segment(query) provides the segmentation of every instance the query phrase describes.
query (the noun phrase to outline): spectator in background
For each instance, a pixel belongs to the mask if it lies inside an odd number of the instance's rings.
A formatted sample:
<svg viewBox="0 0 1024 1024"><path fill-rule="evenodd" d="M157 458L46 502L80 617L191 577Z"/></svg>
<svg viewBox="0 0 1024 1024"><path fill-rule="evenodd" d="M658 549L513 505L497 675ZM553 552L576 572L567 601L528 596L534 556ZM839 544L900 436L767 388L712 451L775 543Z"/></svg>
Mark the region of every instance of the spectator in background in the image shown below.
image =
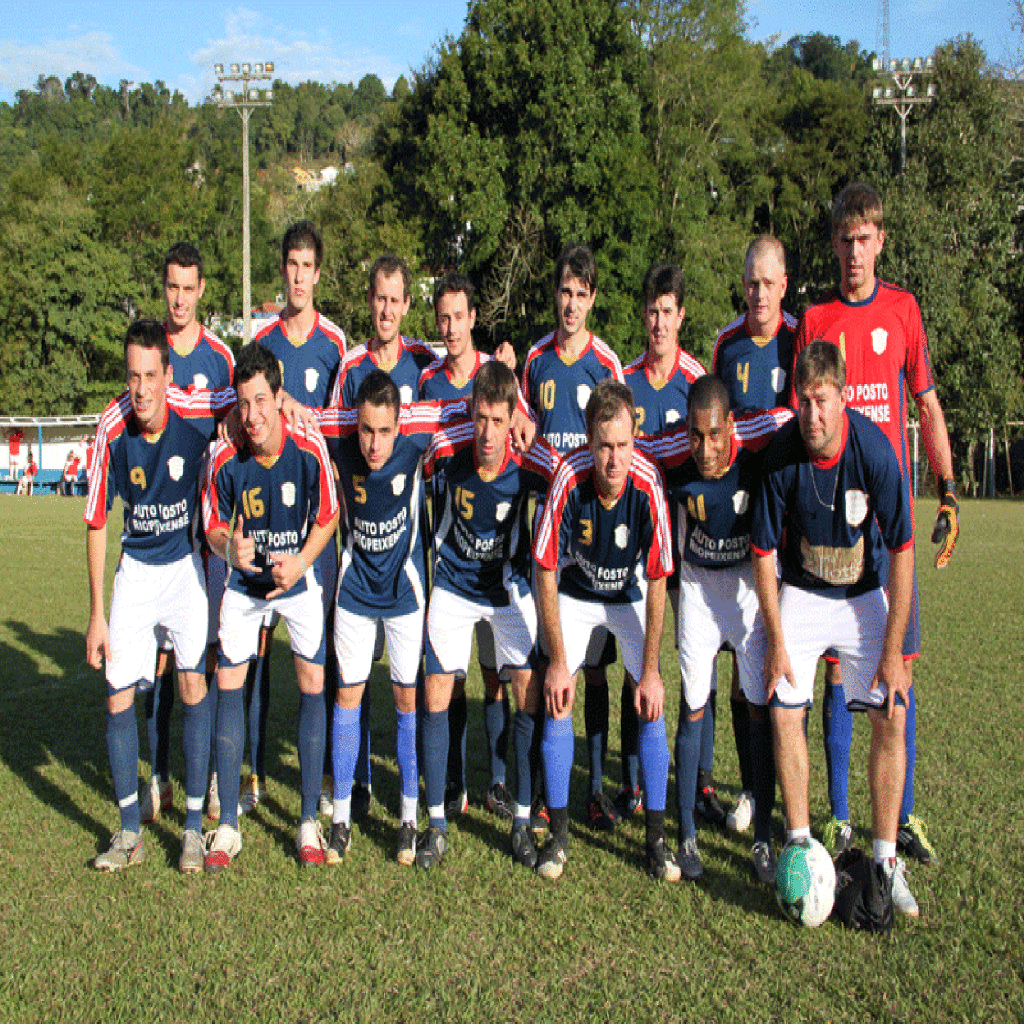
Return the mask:
<svg viewBox="0 0 1024 1024"><path fill-rule="evenodd" d="M21 462L20 448L24 435L20 428L14 428L8 432L9 464L9 479L17 479L17 475L20 468Z"/></svg>
<svg viewBox="0 0 1024 1024"><path fill-rule="evenodd" d="M18 484L16 493L19 495L23 494L32 495L34 488L34 482L38 472L38 467L32 455L31 449L29 447L27 457L27 465L24 474Z"/></svg>
<svg viewBox="0 0 1024 1024"><path fill-rule="evenodd" d="M70 449L66 458L63 470L62 487L64 496L74 496L75 487L78 477L80 460L74 449Z"/></svg>

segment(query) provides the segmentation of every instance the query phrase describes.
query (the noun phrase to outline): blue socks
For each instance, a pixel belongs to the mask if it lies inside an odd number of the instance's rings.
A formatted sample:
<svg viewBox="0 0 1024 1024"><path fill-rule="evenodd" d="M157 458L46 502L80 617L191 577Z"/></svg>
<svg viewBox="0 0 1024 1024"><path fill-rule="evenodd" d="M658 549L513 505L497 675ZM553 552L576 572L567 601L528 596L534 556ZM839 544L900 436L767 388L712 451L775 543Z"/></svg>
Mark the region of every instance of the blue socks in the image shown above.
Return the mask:
<svg viewBox="0 0 1024 1024"><path fill-rule="evenodd" d="M522 710L517 710L513 718L513 740L516 769L513 798L518 806L530 807L532 798L533 760L531 754L534 744L535 723L533 716ZM526 824L529 819L516 817L514 821L518 824Z"/></svg>
<svg viewBox="0 0 1024 1024"><path fill-rule="evenodd" d="M122 829L136 833L141 832L141 822L138 798L138 733L134 704L123 711L113 715L108 709L106 736L109 758L112 772L115 796L118 802Z"/></svg>
<svg viewBox="0 0 1024 1024"><path fill-rule="evenodd" d="M823 698L822 713L823 733L828 782L828 794L833 817L841 821L849 821L848 784L850 753L854 725L853 714L846 707L844 692L842 686L826 684Z"/></svg>
<svg viewBox="0 0 1024 1024"><path fill-rule="evenodd" d="M174 674L173 669L157 677L152 688L145 693L145 706L146 724L152 774L161 776L166 782L169 776L170 725L175 693Z"/></svg>
<svg viewBox="0 0 1024 1024"><path fill-rule="evenodd" d="M641 722L639 730L639 755L644 783L647 810L649 814L659 814L663 816L665 810L669 767L669 754L664 719L662 717L653 722Z"/></svg>
<svg viewBox="0 0 1024 1024"><path fill-rule="evenodd" d="M301 693L298 722L297 746L300 764L301 784L301 812L300 821L316 820L324 759L323 751L326 740L326 711L322 691L314 694ZM233 776L237 781L240 763Z"/></svg>
<svg viewBox="0 0 1024 1024"><path fill-rule="evenodd" d="M546 797L549 808L565 809L568 804L570 777L574 754L574 739L572 718L553 719L545 715L545 719L542 743L542 752Z"/></svg>
<svg viewBox="0 0 1024 1024"><path fill-rule="evenodd" d="M397 711L397 721L396 751L399 771L401 793L404 801L417 801L419 783L416 746L417 734L416 724L417 716L415 711L409 712Z"/></svg>
<svg viewBox="0 0 1024 1024"><path fill-rule="evenodd" d="M906 724L905 731L906 753L906 773L899 819L901 825L906 824L914 809L914 772L916 757L916 687L912 685L910 689L906 706Z"/></svg>
<svg viewBox="0 0 1024 1024"><path fill-rule="evenodd" d="M422 717L422 741L424 786L430 826L445 829L446 825L444 809L446 768L449 755L448 751L450 722L449 709L435 712L425 711Z"/></svg>
<svg viewBox="0 0 1024 1024"><path fill-rule="evenodd" d="M634 704L634 688L624 679L620 700L620 729L623 785L633 792L637 791L640 786L638 748L639 721Z"/></svg>
<svg viewBox="0 0 1024 1024"><path fill-rule="evenodd" d="M710 717L706 705L702 718L696 721L690 721L689 717L692 712L684 701L681 705L675 744L675 750L677 781L677 799L681 838L693 838L696 834L694 816L694 795L696 790L702 738L705 720Z"/></svg>
<svg viewBox="0 0 1024 1024"><path fill-rule="evenodd" d="M713 766L715 726L717 707L717 691L712 688L702 719L702 728L700 746L699 768L706 773L709 779L713 773Z"/></svg>
<svg viewBox="0 0 1024 1024"><path fill-rule="evenodd" d="M216 740L216 756L218 767L218 792L221 804L221 823L237 829L238 789L245 738L244 687L233 690L222 690L219 695Z"/></svg>
<svg viewBox="0 0 1024 1024"><path fill-rule="evenodd" d="M360 743L355 771L354 781L368 788L371 784L371 728L370 724L371 712L371 704L370 689L368 684L364 689L360 710Z"/></svg>
<svg viewBox="0 0 1024 1024"><path fill-rule="evenodd" d="M355 767L359 749L360 719L360 708L343 709L335 704L332 714L332 772L334 788L333 795L335 802L350 798Z"/></svg>
<svg viewBox="0 0 1024 1024"><path fill-rule="evenodd" d="M196 704L183 703L183 743L185 762L186 815L184 829L202 832L202 813L207 784L207 768L210 760L211 740L211 719L209 711L210 691Z"/></svg>
<svg viewBox="0 0 1024 1024"><path fill-rule="evenodd" d="M750 779L750 791L755 801L754 842L770 842L770 828L775 799L776 777L773 746L767 708L763 708L764 717L760 722L750 718L748 724Z"/></svg>
<svg viewBox="0 0 1024 1024"><path fill-rule="evenodd" d="M484 709L485 715L485 733L489 756L490 785L506 782L506 763L510 717L510 710L507 694L501 699L493 699L485 697Z"/></svg>
<svg viewBox="0 0 1024 1024"><path fill-rule="evenodd" d="M265 767L266 733L269 708L270 673L270 653L264 656L258 655L250 662L246 682L246 689L248 704L248 721L251 770L262 780L266 778Z"/></svg>

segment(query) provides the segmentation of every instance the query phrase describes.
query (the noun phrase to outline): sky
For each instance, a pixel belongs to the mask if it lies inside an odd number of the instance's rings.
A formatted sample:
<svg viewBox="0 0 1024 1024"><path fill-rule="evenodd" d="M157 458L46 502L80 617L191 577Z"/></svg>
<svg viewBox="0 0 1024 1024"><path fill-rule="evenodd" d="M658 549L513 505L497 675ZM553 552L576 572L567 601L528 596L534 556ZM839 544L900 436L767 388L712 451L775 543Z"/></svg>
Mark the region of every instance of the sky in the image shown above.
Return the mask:
<svg viewBox="0 0 1024 1024"><path fill-rule="evenodd" d="M390 91L398 77L422 68L441 39L461 33L467 8L466 0L391 0L382 8L373 3L329 0L303 5L294 0L248 0L242 3L219 0L40 0L20 3L0 0L4 20L0 32L0 102L14 103L18 89L33 89L40 74L58 76L62 81L78 70L115 89L122 78L138 83L160 80L194 104L204 99L215 83L213 63L275 61L275 77L293 84L308 80L356 84L365 74L375 73ZM1022 42L1021 34L1010 34L1011 0L890 0L890 56L926 56L947 39L969 32L980 40L992 62L1006 58L1008 45ZM819 31L845 42L856 39L864 50L880 50L879 2L867 5L849 0L748 0L749 38L780 40Z"/></svg>

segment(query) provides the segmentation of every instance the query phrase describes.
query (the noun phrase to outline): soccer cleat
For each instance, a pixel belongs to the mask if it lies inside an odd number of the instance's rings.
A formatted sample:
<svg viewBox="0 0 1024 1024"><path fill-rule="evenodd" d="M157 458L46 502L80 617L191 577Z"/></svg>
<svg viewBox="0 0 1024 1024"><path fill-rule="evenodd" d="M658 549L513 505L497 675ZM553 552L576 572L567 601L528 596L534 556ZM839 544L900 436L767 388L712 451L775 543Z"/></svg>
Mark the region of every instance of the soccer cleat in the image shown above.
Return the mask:
<svg viewBox="0 0 1024 1024"><path fill-rule="evenodd" d="M681 876L691 881L698 879L703 874L703 868L695 837L687 837L680 844L677 857L678 865Z"/></svg>
<svg viewBox="0 0 1024 1024"><path fill-rule="evenodd" d="M535 871L542 877L551 880L556 880L561 877L567 858L566 839L552 834L539 852Z"/></svg>
<svg viewBox="0 0 1024 1024"><path fill-rule="evenodd" d="M727 816L724 808L718 798L713 786L705 786L698 793L694 808L696 814L702 818L706 823L718 828L725 828Z"/></svg>
<svg viewBox="0 0 1024 1024"><path fill-rule="evenodd" d="M326 844L320 823L315 820L310 819L304 821L299 825L296 843L300 867L313 867L322 865L324 861Z"/></svg>
<svg viewBox="0 0 1024 1024"><path fill-rule="evenodd" d="M351 847L351 826L343 822L336 822L332 824L329 841L325 853L325 860L328 865L340 864Z"/></svg>
<svg viewBox="0 0 1024 1024"><path fill-rule="evenodd" d="M206 840L207 845L204 861L204 869L206 873L214 874L223 871L240 852L242 847L242 839L239 831L230 825L222 824L215 831L207 833Z"/></svg>
<svg viewBox="0 0 1024 1024"><path fill-rule="evenodd" d="M536 839L542 836L548 831L550 824L550 818L547 807L543 799L539 795L533 799L531 806L530 828Z"/></svg>
<svg viewBox="0 0 1024 1024"><path fill-rule="evenodd" d="M925 865L936 863L938 859L935 849L928 839L923 821L915 815L910 815L906 823L900 825L897 832L897 850Z"/></svg>
<svg viewBox="0 0 1024 1024"><path fill-rule="evenodd" d="M752 795L746 791L742 791L735 805L731 808L726 817L726 826L729 830L739 833L745 833L749 828L753 819L755 803Z"/></svg>
<svg viewBox="0 0 1024 1024"><path fill-rule="evenodd" d="M643 813L643 802L640 787L634 790L624 786L616 796L613 803L614 808L620 820L626 821Z"/></svg>
<svg viewBox="0 0 1024 1024"><path fill-rule="evenodd" d="M465 791L453 789L447 789L445 795L445 814L446 820L452 821L468 811L469 804L468 800L468 796Z"/></svg>
<svg viewBox="0 0 1024 1024"><path fill-rule="evenodd" d="M514 813L514 802L505 784L500 782L491 786L486 795L486 806L490 811L503 820L512 820Z"/></svg>
<svg viewBox="0 0 1024 1024"><path fill-rule="evenodd" d="M221 806L218 788L218 777L216 772L211 772L207 795L207 817L212 821L219 821L221 813Z"/></svg>
<svg viewBox="0 0 1024 1024"><path fill-rule="evenodd" d="M513 824L511 835L511 855L514 863L530 869L537 868L538 854L530 827L523 823Z"/></svg>
<svg viewBox="0 0 1024 1024"><path fill-rule="evenodd" d="M364 821L369 815L371 805L372 795L370 787L360 783L353 783L351 799L351 813L352 821L359 823Z"/></svg>
<svg viewBox="0 0 1024 1024"><path fill-rule="evenodd" d="M754 875L759 882L768 886L774 886L776 879L776 858L769 842L760 841L754 843L752 850L752 864Z"/></svg>
<svg viewBox="0 0 1024 1024"><path fill-rule="evenodd" d="M834 859L853 845L854 836L852 828L848 821L841 821L833 816L825 825L822 834L822 843L830 855Z"/></svg>
<svg viewBox="0 0 1024 1024"><path fill-rule="evenodd" d="M252 812L261 801L261 787L259 778L256 774L252 774L244 780L240 788L240 794L238 808L238 813L242 815Z"/></svg>
<svg viewBox="0 0 1024 1024"><path fill-rule="evenodd" d="M919 905L909 888L905 873L905 861L901 858L895 858L883 866L891 882L893 903L897 912L905 916L918 917L920 912Z"/></svg>
<svg viewBox="0 0 1024 1024"><path fill-rule="evenodd" d="M653 845L647 845L645 849L646 867L647 872L655 879L673 882L678 881L681 877L681 870L678 860L669 847L664 835L660 835Z"/></svg>
<svg viewBox="0 0 1024 1024"><path fill-rule="evenodd" d="M416 860L416 827L414 822L407 821L402 823L398 834L396 858L398 863L404 866L412 866Z"/></svg>
<svg viewBox="0 0 1024 1024"><path fill-rule="evenodd" d="M153 775L144 791L140 795L140 815L142 823L151 823L157 820L162 812L170 809L173 804L173 785L170 779L163 781L159 775Z"/></svg>
<svg viewBox="0 0 1024 1024"><path fill-rule="evenodd" d="M448 848L447 833L443 830L435 826L429 826L419 841L415 857L416 863L420 868L427 869L440 864Z"/></svg>
<svg viewBox="0 0 1024 1024"><path fill-rule="evenodd" d="M139 864L145 859L145 850L141 833L136 833L121 829L112 838L109 849L95 858L94 866L97 870L113 872Z"/></svg>
<svg viewBox="0 0 1024 1024"><path fill-rule="evenodd" d="M332 776L324 774L322 778L321 790L318 802L318 813L329 818L333 816L333 790L334 786Z"/></svg>
<svg viewBox="0 0 1024 1024"><path fill-rule="evenodd" d="M179 858L179 870L186 874L198 874L204 870L205 847L202 835L197 830L187 830L182 833L181 842L181 852Z"/></svg>
<svg viewBox="0 0 1024 1024"><path fill-rule="evenodd" d="M592 793L587 803L587 824L595 830L610 832L614 830L618 822L618 817L610 801L602 790L596 793Z"/></svg>

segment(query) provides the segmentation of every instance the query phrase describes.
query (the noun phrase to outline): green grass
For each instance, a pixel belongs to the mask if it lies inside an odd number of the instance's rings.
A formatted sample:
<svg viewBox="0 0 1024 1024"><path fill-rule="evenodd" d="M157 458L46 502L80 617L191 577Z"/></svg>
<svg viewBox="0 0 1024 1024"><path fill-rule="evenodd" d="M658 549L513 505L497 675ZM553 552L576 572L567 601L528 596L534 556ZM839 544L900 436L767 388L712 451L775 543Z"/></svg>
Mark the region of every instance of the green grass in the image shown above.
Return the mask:
<svg viewBox="0 0 1024 1024"><path fill-rule="evenodd" d="M180 712L174 712L175 810L148 831L146 864L115 877L97 874L89 861L108 841L117 819L105 747L104 681L83 662L87 599L81 500L0 498L0 533L7 579L0 602L0 888L0 1021L359 1020L1014 1021L1024 1019L1024 759L1021 703L1021 567L1024 562L1024 506L1018 503L964 502L962 539L949 570L933 572L927 542L920 549L925 652L915 672L919 695L917 803L943 859L937 866L909 871L923 914L918 922L900 921L888 940L850 934L830 925L809 933L793 929L749 877L749 839L700 833L706 875L698 885L655 885L641 870L642 825L633 823L606 838L575 825L566 875L553 885L510 866L506 830L477 805L485 790L479 676L470 679L471 793L477 804L452 832L452 848L442 868L428 874L399 868L393 861L397 784L393 753L394 710L383 677L376 680L374 813L341 868L300 873L294 855L298 770L294 741L297 695L283 642L276 643L270 729L271 799L243 827L243 855L224 876L184 878L175 870L184 804L180 781ZM850 801L860 842L867 844L866 723L857 718ZM736 766L727 699L721 700L715 775L726 796L735 795ZM811 716L812 820L819 829L827 815L819 714ZM678 705L678 665L666 640L670 737ZM581 812L586 780L584 748L579 742L570 812ZM613 721L608 787L618 786L617 721ZM110 529L108 589L117 552L117 533ZM614 720L620 669L612 669Z"/></svg>

